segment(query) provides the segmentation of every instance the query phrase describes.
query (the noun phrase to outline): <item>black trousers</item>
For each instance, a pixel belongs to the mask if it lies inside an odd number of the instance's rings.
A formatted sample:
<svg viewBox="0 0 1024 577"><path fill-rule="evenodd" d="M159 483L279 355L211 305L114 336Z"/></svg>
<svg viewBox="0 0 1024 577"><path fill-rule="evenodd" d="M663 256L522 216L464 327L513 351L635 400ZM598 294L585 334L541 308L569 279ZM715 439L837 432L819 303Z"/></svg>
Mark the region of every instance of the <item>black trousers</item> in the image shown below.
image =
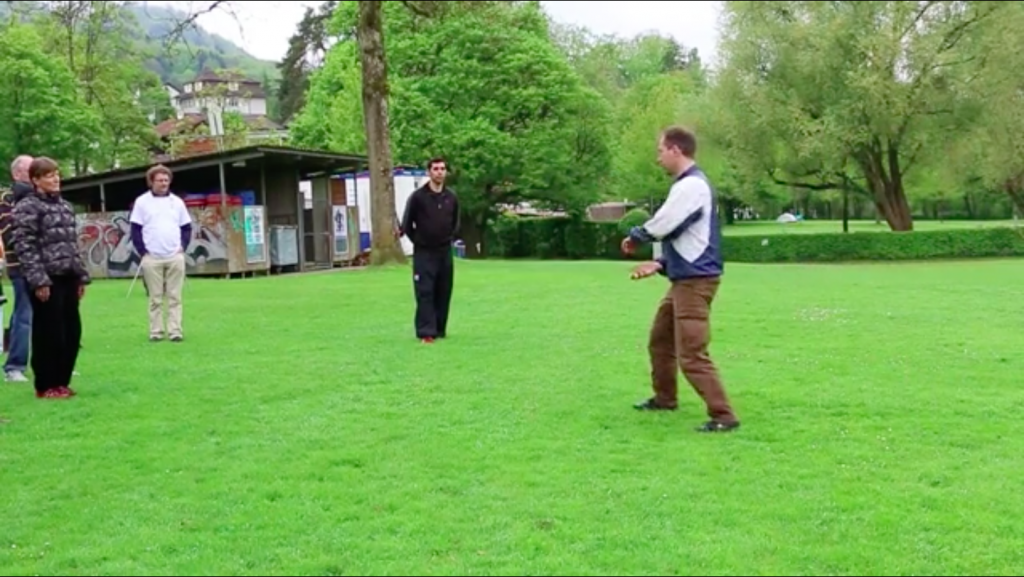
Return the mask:
<svg viewBox="0 0 1024 577"><path fill-rule="evenodd" d="M454 277L454 265L450 247L445 249L425 250L417 247L413 256L413 268L414 290L416 301L415 330L418 338L444 338L446 334Z"/></svg>
<svg viewBox="0 0 1024 577"><path fill-rule="evenodd" d="M39 300L33 290L31 297L33 313L31 339L31 365L35 381L35 388L39 392L70 385L80 347L82 330L79 309L79 299L78 295L79 279L72 276L53 277L48 300L44 302Z"/></svg>

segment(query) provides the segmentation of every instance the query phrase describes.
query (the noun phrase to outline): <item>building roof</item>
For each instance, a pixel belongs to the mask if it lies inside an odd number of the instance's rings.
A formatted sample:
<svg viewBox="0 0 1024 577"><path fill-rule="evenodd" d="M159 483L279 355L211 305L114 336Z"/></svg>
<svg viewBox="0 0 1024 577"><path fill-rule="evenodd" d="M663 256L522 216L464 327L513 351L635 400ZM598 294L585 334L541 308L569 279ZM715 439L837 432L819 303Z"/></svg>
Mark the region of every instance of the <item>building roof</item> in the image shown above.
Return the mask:
<svg viewBox="0 0 1024 577"><path fill-rule="evenodd" d="M209 84L225 84L231 82L239 84L238 89L217 94L218 97L233 98L266 98L265 88L259 80L251 79L238 72L230 71L214 71L205 68L194 78L185 84L189 85L198 82ZM202 95L201 92L178 90L179 94L175 98L180 101Z"/></svg>
<svg viewBox="0 0 1024 577"><path fill-rule="evenodd" d="M220 71L215 71L208 69L204 69L190 82L226 82L230 81L248 84L253 83L259 84L261 82L246 77L243 73L228 70Z"/></svg>
<svg viewBox="0 0 1024 577"><path fill-rule="evenodd" d="M353 154L280 146L253 145L246 147L181 158L162 163L173 170L185 170L258 159L273 160L299 165L308 172L331 172L365 166L368 161L366 156ZM101 173L90 174L62 180L61 187L62 193L94 187L104 184L144 178L146 171L154 164L147 164L117 169Z"/></svg>
<svg viewBox="0 0 1024 577"><path fill-rule="evenodd" d="M185 113L182 118L171 118L160 123L154 128L160 138L166 138L177 132L184 130L191 130L208 122L208 115L196 113ZM249 129L255 131L282 130L281 126L264 115L240 115Z"/></svg>

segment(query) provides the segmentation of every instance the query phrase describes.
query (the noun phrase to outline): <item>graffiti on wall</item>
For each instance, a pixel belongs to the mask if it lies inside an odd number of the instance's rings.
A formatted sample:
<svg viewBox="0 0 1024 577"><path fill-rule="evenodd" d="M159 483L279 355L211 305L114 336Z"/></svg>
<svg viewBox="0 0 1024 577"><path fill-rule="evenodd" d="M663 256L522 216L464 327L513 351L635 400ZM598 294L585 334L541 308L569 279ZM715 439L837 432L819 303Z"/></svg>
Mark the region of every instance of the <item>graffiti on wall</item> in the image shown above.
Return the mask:
<svg viewBox="0 0 1024 577"><path fill-rule="evenodd" d="M81 214L77 215L79 248L90 274L96 278L111 277L130 277L135 275L140 259L130 238L129 211ZM192 237L186 250L187 273L213 273L227 271L228 253L226 224L219 207L193 208L189 210L193 220Z"/></svg>

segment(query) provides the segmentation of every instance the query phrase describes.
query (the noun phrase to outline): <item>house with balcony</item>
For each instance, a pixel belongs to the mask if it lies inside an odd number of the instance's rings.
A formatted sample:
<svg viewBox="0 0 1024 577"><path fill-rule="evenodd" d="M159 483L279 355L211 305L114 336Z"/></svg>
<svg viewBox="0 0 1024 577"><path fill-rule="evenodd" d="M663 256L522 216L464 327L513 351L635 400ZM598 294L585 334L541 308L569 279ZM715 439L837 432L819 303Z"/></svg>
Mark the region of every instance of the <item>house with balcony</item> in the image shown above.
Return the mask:
<svg viewBox="0 0 1024 577"><path fill-rule="evenodd" d="M175 117L158 124L155 129L162 141L162 146L153 151L155 160L209 153L224 148L282 142L287 138L287 130L267 116L268 109L265 89L259 81L249 79L235 72L205 70L182 86L164 85L176 113ZM232 137L230 127L225 127L225 114L240 119L245 125L244 138Z"/></svg>
<svg viewBox="0 0 1024 577"><path fill-rule="evenodd" d="M168 87L169 96L179 119L188 114L202 114L212 108L218 108L225 112L236 112L244 116L267 116L267 96L264 88L260 82L231 71L214 71L206 69L181 87Z"/></svg>

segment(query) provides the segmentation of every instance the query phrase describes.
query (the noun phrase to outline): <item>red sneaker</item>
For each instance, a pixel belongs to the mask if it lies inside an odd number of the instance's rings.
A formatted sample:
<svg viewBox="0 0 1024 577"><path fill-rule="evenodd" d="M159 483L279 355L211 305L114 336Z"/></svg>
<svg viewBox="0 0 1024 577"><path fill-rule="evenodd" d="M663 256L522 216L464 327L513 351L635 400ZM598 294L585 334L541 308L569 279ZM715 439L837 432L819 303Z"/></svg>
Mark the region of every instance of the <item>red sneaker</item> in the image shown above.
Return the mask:
<svg viewBox="0 0 1024 577"><path fill-rule="evenodd" d="M60 387L59 390L61 390L65 391L68 395L68 396L72 397L77 395L77 392L69 387L65 386L66 387Z"/></svg>
<svg viewBox="0 0 1024 577"><path fill-rule="evenodd" d="M43 392L37 392L36 394L37 398L44 399L67 399L71 397L71 395L66 388L54 388Z"/></svg>
<svg viewBox="0 0 1024 577"><path fill-rule="evenodd" d="M435 338L431 337L426 337L421 339L422 344L432 344L435 342Z"/></svg>

